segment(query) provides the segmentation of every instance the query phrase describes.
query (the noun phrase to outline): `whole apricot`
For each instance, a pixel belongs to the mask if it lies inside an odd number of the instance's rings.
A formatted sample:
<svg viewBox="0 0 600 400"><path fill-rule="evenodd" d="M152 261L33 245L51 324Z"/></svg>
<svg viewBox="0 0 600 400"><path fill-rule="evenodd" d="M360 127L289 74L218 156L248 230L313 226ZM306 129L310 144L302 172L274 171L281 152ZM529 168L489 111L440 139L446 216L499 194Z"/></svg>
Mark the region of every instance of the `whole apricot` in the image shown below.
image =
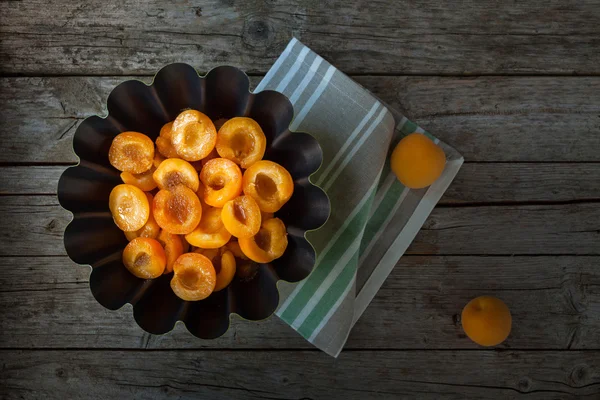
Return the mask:
<svg viewBox="0 0 600 400"><path fill-rule="evenodd" d="M463 328L468 337L476 343L483 346L494 346L499 344L505 340L510 334L512 323L512 319L510 311L506 304L499 299L491 296L480 296L470 301L464 308L461 315L461 320Z"/></svg>
<svg viewBox="0 0 600 400"><path fill-rule="evenodd" d="M417 133L412 133L401 140L395 148L391 156L390 165L393 172L404 186L413 189L418 189L427 187L434 183L441 175L445 167L446 159L444 151L430 139L425 135Z"/></svg>

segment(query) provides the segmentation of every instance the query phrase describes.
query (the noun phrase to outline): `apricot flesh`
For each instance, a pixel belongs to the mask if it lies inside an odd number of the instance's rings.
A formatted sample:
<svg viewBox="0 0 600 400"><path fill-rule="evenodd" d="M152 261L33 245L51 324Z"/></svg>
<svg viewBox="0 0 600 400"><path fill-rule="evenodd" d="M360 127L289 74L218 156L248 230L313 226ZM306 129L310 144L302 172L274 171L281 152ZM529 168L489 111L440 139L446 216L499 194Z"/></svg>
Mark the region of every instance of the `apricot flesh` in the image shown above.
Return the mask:
<svg viewBox="0 0 600 400"><path fill-rule="evenodd" d="M240 168L232 161L222 158L216 158L207 162L202 169L199 176L203 192L200 194L204 202L211 206L220 208L224 206L226 202L235 198L241 194L242 190L242 174Z"/></svg>
<svg viewBox="0 0 600 400"><path fill-rule="evenodd" d="M217 138L217 132L213 123L208 116L196 110L186 110L179 114L173 123L171 141L178 155L185 160L190 161L198 161L209 155L215 146Z"/></svg>
<svg viewBox="0 0 600 400"><path fill-rule="evenodd" d="M231 235L224 226L221 217L221 209L204 204L202 204L202 217L200 222L194 231L186 235L185 238L187 242L194 246L205 249L213 249L222 247L230 240Z"/></svg>
<svg viewBox="0 0 600 400"><path fill-rule="evenodd" d="M129 131L121 133L114 138L110 147L108 157L112 166L123 172L128 172L134 174L139 174L149 170L153 166L154 152L154 144L150 138L143 134L138 132Z"/></svg>
<svg viewBox="0 0 600 400"><path fill-rule="evenodd" d="M273 213L277 211L291 198L294 188L294 182L289 172L282 166L274 162L266 160L262 160L255 163L244 172L243 179L243 190L245 194L254 198L263 212Z"/></svg>
<svg viewBox="0 0 600 400"><path fill-rule="evenodd" d="M254 236L259 232L261 225L261 215L259 206L253 198L249 196L239 196L225 204L221 212L221 218L226 229L234 236L241 238L248 238Z"/></svg>
<svg viewBox="0 0 600 400"><path fill-rule="evenodd" d="M163 161L153 174L153 178L160 189L171 189L179 185L185 185L193 191L195 192L198 190L199 182L198 174L191 164L183 160L175 158L170 158Z"/></svg>
<svg viewBox="0 0 600 400"><path fill-rule="evenodd" d="M180 185L170 189L164 189L159 191L156 195L153 202L154 210L154 217L161 228L172 234L187 234L193 231L201 220L202 212L201 204L197 196L192 190L185 186Z"/></svg>
<svg viewBox="0 0 600 400"><path fill-rule="evenodd" d="M282 256L286 249L288 244L286 229L284 223L278 218L274 218L263 222L258 233L250 238L238 238L239 245L243 253L250 259L259 263L267 263Z"/></svg>
<svg viewBox="0 0 600 400"><path fill-rule="evenodd" d="M216 283L216 272L211 262L206 256L196 253L187 253L178 257L173 266L173 270L174 274L170 284L173 291L180 299L187 301L196 301L205 299L214 291Z"/></svg>
<svg viewBox="0 0 600 400"><path fill-rule="evenodd" d="M122 257L125 267L134 275L139 278L146 279L152 279L162 275L166 265L166 258L164 250L157 240L150 238L138 237L129 242L125 248Z"/></svg>
<svg viewBox="0 0 600 400"><path fill-rule="evenodd" d="M225 122L219 130L216 143L216 147L218 154L222 157L233 161L243 168L247 168L263 158L266 148L266 138L259 124L251 118L243 117L235 117Z"/></svg>
<svg viewBox="0 0 600 400"><path fill-rule="evenodd" d="M157 238L161 230L154 218L153 213L153 196L149 193L145 193L150 207L150 211L148 219L144 226L138 230L129 232L127 231L124 232L127 239L130 241L138 237L147 237L155 239Z"/></svg>
<svg viewBox="0 0 600 400"><path fill-rule="evenodd" d="M150 207L147 197L143 191L135 186L127 184L121 184L114 187L109 196L109 208L112 214L115 223L119 229L127 232L136 231L144 226L149 219Z"/></svg>
<svg viewBox="0 0 600 400"><path fill-rule="evenodd" d="M391 156L390 163L391 169L403 185L412 189L420 189L432 185L441 175L445 167L446 159L444 151L430 139L423 134L413 133L403 138L396 146Z"/></svg>
<svg viewBox="0 0 600 400"><path fill-rule="evenodd" d="M156 240L162 245L166 255L166 266L164 271L164 275L173 271L173 266L178 257L184 253L184 246L183 241L179 235L172 234L162 229Z"/></svg>
<svg viewBox="0 0 600 400"><path fill-rule="evenodd" d="M195 251L204 255L211 260L216 272L216 283L214 291L219 291L227 287L233 279L236 273L236 261L234 255L226 248L220 249L205 249Z"/></svg>

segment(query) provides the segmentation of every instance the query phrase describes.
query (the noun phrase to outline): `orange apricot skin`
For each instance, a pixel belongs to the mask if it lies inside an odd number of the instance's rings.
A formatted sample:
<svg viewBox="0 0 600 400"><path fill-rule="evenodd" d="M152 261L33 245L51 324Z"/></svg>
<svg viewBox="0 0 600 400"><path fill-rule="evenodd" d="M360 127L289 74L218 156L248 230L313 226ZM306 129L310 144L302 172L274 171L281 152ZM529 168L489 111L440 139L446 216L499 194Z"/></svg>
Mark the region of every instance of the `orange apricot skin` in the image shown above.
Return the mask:
<svg viewBox="0 0 600 400"><path fill-rule="evenodd" d="M263 222L260 230L258 234L249 238L239 238L238 241L241 251L250 259L259 263L267 263L282 256L287 248L288 243L286 229L284 224L279 218L274 218ZM269 244L267 249L261 248L257 242L260 235L269 235Z"/></svg>
<svg viewBox="0 0 600 400"><path fill-rule="evenodd" d="M217 278L216 283L214 290L216 292L224 289L230 284L234 277L236 273L236 262L234 256L230 251L226 250L221 256L221 261L220 270L217 274Z"/></svg>
<svg viewBox="0 0 600 400"><path fill-rule="evenodd" d="M180 299L187 301L196 301L205 299L213 292L216 284L216 273L211 261L202 254L194 253L186 253L177 258L173 267L174 275L170 284L173 291Z"/></svg>
<svg viewBox="0 0 600 400"><path fill-rule="evenodd" d="M169 122L161 128L159 136L156 140L156 146L159 153L166 158L175 158L179 157L176 151L171 142L172 136L172 130L173 122Z"/></svg>
<svg viewBox="0 0 600 400"><path fill-rule="evenodd" d="M145 225L149 218L150 212L150 205L147 197L143 191L135 186L127 184L120 184L113 188L109 196L109 208L112 214L115 223L119 229L127 232L140 230Z"/></svg>
<svg viewBox="0 0 600 400"><path fill-rule="evenodd" d="M186 186L180 185L170 190L166 189L160 190L156 195L153 203L155 220L162 229L173 234L180 234L184 235L192 232L201 220L202 210L200 201L194 192Z"/></svg>
<svg viewBox="0 0 600 400"><path fill-rule="evenodd" d="M242 192L242 174L240 168L233 162L229 160L221 158L216 158L207 162L203 167L200 173L199 178L202 184L201 187L203 190L201 196L205 203L211 206L221 208L229 201L239 196Z"/></svg>
<svg viewBox="0 0 600 400"><path fill-rule="evenodd" d="M195 192L198 190L199 182L198 174L191 164L184 160L176 158L168 158L162 162L153 175L154 180L160 189L170 189L178 185L185 185L193 191Z"/></svg>
<svg viewBox="0 0 600 400"><path fill-rule="evenodd" d="M236 273L236 261L232 252L227 247L223 247L219 249L198 249L194 251L207 257L212 262L216 272L216 277L217 279L214 291L219 291L227 287L233 279Z"/></svg>
<svg viewBox="0 0 600 400"><path fill-rule="evenodd" d="M282 166L274 162L266 160L261 160L252 165L244 172L243 179L243 193L254 198L263 212L272 213L277 212L292 196L294 189L294 182L289 172ZM267 183L273 187L265 188ZM270 193L265 194L269 189Z"/></svg>
<svg viewBox="0 0 600 400"><path fill-rule="evenodd" d="M162 230L157 238L158 242L162 245L166 255L166 266L163 274L171 273L173 270L173 266L178 257L184 253L184 247L182 239L179 235L172 234L164 230Z"/></svg>
<svg viewBox="0 0 600 400"><path fill-rule="evenodd" d="M412 189L419 189L427 187L434 183L441 175L445 167L446 159L444 151L430 139L423 134L413 133L403 138L395 148L391 155L390 164L392 170L403 185Z"/></svg>
<svg viewBox="0 0 600 400"><path fill-rule="evenodd" d="M217 137L216 148L219 155L224 158L232 160L243 168L248 168L253 164L263 158L266 148L266 138L259 124L251 118L243 117L235 117L225 122L220 129Z"/></svg>
<svg viewBox="0 0 600 400"><path fill-rule="evenodd" d="M260 230L261 224L261 215L259 206L253 198L249 196L239 196L225 204L221 212L221 218L226 229L234 236L241 238L248 238L253 236Z"/></svg>
<svg viewBox="0 0 600 400"><path fill-rule="evenodd" d="M139 278L146 279L153 279L163 274L166 264L166 258L164 250L157 240L150 238L139 237L133 239L124 249L122 257L125 267L134 275Z"/></svg>
<svg viewBox="0 0 600 400"><path fill-rule="evenodd" d="M461 314L461 321L463 329L469 338L476 343L483 346L495 346L503 342L509 336L512 325L512 317L509 308L501 300L491 296L480 296L470 301L464 308Z"/></svg>
<svg viewBox="0 0 600 400"><path fill-rule="evenodd" d="M171 141L178 155L186 161L198 161L206 157L214 149L217 138L217 132L215 126L208 116L196 110L186 110L179 114L173 122Z"/></svg>
<svg viewBox="0 0 600 400"><path fill-rule="evenodd" d="M200 222L194 231L186 235L185 238L187 242L194 246L205 249L214 249L222 247L231 239L231 235L224 226L221 217L221 209L203 204L202 207L203 208L202 217Z"/></svg>
<svg viewBox="0 0 600 400"><path fill-rule="evenodd" d="M121 179L124 183L133 185L139 188L143 191L147 192L154 189L158 186L153 178L154 168L155 167L151 167L148 171L140 174L134 174L127 172L122 172L120 175Z"/></svg>
<svg viewBox="0 0 600 400"><path fill-rule="evenodd" d="M113 140L108 155L111 165L122 172L129 172L133 174L140 174L149 170L153 166L154 152L154 145L151 139L147 136L138 132L128 131L117 135Z"/></svg>

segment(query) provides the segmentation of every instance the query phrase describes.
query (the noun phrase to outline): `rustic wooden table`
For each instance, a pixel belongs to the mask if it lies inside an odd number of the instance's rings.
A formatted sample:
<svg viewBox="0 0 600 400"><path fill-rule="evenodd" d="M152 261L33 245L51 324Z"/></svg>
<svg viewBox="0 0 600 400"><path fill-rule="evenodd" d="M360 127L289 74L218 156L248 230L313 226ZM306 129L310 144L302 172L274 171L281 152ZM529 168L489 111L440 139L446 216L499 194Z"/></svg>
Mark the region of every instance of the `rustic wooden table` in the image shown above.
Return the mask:
<svg viewBox="0 0 600 400"><path fill-rule="evenodd" d="M526 398L531 399L600 398L600 2L596 0L500 1L268 0L145 1L141 0L102 1L0 1L0 143L0 265L0 397L10 399L143 398L266 399ZM226 63L247 70L255 85L294 35L381 98L458 149L467 160L460 173L411 246L354 329L343 353L336 360L316 350L276 317L257 324L234 320L228 334L214 341L199 341L180 327L164 337L145 334L134 322L130 306L111 313L95 302L88 288L89 268L73 264L65 255L61 235L71 216L56 201L57 180L65 167L77 162L71 148L72 135L83 118L102 112L110 88L133 75L147 82L160 66L177 61L190 63L202 71ZM497 349L483 349L470 342L461 331L459 314L468 299L484 294L499 296L512 308L514 322L511 337Z"/></svg>

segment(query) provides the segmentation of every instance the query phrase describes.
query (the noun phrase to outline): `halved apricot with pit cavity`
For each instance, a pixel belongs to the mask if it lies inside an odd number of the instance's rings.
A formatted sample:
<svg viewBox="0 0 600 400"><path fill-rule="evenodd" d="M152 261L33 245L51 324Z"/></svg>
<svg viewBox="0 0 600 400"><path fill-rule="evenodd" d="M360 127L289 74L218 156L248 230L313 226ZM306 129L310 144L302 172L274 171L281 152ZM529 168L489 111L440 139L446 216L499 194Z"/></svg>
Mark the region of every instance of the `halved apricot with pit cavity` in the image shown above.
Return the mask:
<svg viewBox="0 0 600 400"><path fill-rule="evenodd" d="M195 250L195 252L203 255L210 259L216 272L216 283L214 291L219 291L225 288L230 284L234 277L236 272L236 261L234 255L226 248L221 249L201 249Z"/></svg>
<svg viewBox="0 0 600 400"><path fill-rule="evenodd" d="M184 248L183 241L179 235L172 234L166 231L167 230L162 230L157 238L158 242L162 245L166 255L166 267L164 271L164 275L173 271L173 266L178 257L184 253Z"/></svg>
<svg viewBox="0 0 600 400"><path fill-rule="evenodd" d="M121 230L129 232L136 231L144 226L149 219L150 207L148 199L142 190L130 184L121 184L114 187L109 196L109 208L112 214L114 222Z"/></svg>
<svg viewBox="0 0 600 400"><path fill-rule="evenodd" d="M242 193L242 174L240 168L232 161L222 158L216 158L207 162L202 169L199 177L203 187L203 192L201 196L206 203L214 207L223 207L227 201L234 199Z"/></svg>
<svg viewBox="0 0 600 400"><path fill-rule="evenodd" d="M188 161L198 161L205 157L214 149L217 138L217 133L214 125L208 116L196 110L186 110L179 114L173 123L171 142L180 157Z"/></svg>
<svg viewBox="0 0 600 400"><path fill-rule="evenodd" d="M197 196L192 190L185 186L180 185L170 189L164 189L159 191L154 198L154 216L159 226L168 232L174 234L187 234L193 231L201 220L202 213L201 204Z"/></svg>
<svg viewBox="0 0 600 400"><path fill-rule="evenodd" d="M241 238L248 238L253 236L258 233L261 225L261 214L257 203L251 196L240 196L226 203L222 210L221 215L222 220L225 227L232 235Z"/></svg>
<svg viewBox="0 0 600 400"><path fill-rule="evenodd" d="M150 169L153 163L154 155L154 144L151 139L142 133L129 131L121 133L114 138L109 151L109 160L112 166L121 171L125 172L129 172L133 174L140 174Z"/></svg>
<svg viewBox="0 0 600 400"><path fill-rule="evenodd" d="M283 222L279 218L274 218L263 222L258 233L254 236L250 238L240 238L238 242L241 249L246 256L252 260L259 263L267 263L282 256L288 244L286 228Z"/></svg>
<svg viewBox="0 0 600 400"><path fill-rule="evenodd" d="M216 158L220 158L220 157L218 153L215 148L204 158L200 161L202 167L209 161Z"/></svg>
<svg viewBox="0 0 600 400"><path fill-rule="evenodd" d="M194 231L186 235L185 238L187 242L194 246L205 249L215 249L223 246L231 239L231 233L225 228L221 219L221 209L204 204L202 204L202 217L200 222Z"/></svg>
<svg viewBox="0 0 600 400"><path fill-rule="evenodd" d="M146 237L156 239L158 236L161 230L154 218L153 213L153 196L149 193L145 193L149 203L150 209L148 220L144 226L138 230L129 232L124 231L126 238L130 241L138 237Z"/></svg>
<svg viewBox="0 0 600 400"><path fill-rule="evenodd" d="M211 262L206 256L196 253L186 253L177 258L173 266L174 275L170 284L173 291L180 299L187 301L197 301L207 298L214 291L216 283L216 272Z"/></svg>
<svg viewBox="0 0 600 400"><path fill-rule="evenodd" d="M176 158L169 158L162 162L153 175L155 181L160 189L171 189L179 185L183 185L186 186L195 192L198 190L199 182L198 174L191 164L186 161Z"/></svg>
<svg viewBox="0 0 600 400"><path fill-rule="evenodd" d="M243 117L236 117L226 121L219 130L217 138L216 147L217 151L221 157L231 160L238 164L243 168L247 168L263 158L266 148L266 138L259 124L251 118Z"/></svg>
<svg viewBox="0 0 600 400"><path fill-rule="evenodd" d="M274 162L266 160L262 160L255 163L244 172L243 179L243 190L245 194L254 198L263 212L276 212L291 198L294 188L293 180L289 172L282 166Z"/></svg>
<svg viewBox="0 0 600 400"><path fill-rule="evenodd" d="M130 272L137 277L144 279L152 279L162 275L166 265L166 258L164 250L157 240L150 238L137 237L130 242L125 248L122 255L123 263Z"/></svg>
<svg viewBox="0 0 600 400"><path fill-rule="evenodd" d="M166 158L175 158L179 157L175 149L172 144L172 130L173 122L169 122L161 128L159 136L156 140L156 145L158 152Z"/></svg>

